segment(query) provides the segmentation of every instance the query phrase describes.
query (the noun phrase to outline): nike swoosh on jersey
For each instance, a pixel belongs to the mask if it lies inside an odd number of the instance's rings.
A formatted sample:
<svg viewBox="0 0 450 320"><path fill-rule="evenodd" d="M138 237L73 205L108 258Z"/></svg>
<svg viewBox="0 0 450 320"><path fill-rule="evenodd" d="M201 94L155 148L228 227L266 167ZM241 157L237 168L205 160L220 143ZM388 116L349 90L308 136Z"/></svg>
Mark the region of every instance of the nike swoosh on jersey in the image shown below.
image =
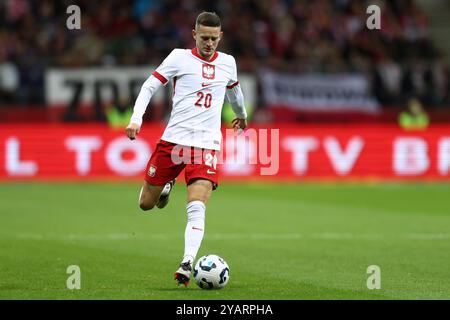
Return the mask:
<svg viewBox="0 0 450 320"><path fill-rule="evenodd" d="M211 85L211 83L202 83L202 87L206 87Z"/></svg>
<svg viewBox="0 0 450 320"><path fill-rule="evenodd" d="M208 169L207 172L209 174L214 174L217 172L213 171L212 171Z"/></svg>

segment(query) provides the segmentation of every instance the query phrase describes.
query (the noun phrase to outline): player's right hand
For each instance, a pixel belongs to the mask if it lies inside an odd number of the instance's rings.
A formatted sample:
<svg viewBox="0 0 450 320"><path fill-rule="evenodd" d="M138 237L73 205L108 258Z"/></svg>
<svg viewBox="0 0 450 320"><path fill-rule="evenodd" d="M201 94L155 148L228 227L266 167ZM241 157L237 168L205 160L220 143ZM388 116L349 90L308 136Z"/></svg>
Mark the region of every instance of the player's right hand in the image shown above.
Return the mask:
<svg viewBox="0 0 450 320"><path fill-rule="evenodd" d="M126 127L125 131L127 136L130 140L134 140L139 133L140 129L140 128L137 124L133 123L131 123Z"/></svg>

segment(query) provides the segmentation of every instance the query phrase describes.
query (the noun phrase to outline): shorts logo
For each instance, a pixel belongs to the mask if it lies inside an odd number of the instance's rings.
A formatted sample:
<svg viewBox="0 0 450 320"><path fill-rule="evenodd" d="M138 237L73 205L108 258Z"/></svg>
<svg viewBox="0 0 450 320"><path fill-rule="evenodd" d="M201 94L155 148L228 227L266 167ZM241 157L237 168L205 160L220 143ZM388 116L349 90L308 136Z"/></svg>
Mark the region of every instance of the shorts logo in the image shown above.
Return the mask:
<svg viewBox="0 0 450 320"><path fill-rule="evenodd" d="M157 168L155 167L157 166L151 165L149 169L147 174L149 175L147 176L153 177L155 176L156 170Z"/></svg>
<svg viewBox="0 0 450 320"><path fill-rule="evenodd" d="M215 77L215 67L214 65L204 64L202 66L202 74L203 78L208 79L214 79Z"/></svg>

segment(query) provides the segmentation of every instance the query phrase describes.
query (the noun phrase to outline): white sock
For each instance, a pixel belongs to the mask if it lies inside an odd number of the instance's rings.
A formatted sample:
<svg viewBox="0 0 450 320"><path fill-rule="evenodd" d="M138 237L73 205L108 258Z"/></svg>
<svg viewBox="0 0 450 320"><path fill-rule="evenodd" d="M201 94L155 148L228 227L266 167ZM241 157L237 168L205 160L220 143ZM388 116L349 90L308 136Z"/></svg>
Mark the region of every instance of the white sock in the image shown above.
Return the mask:
<svg viewBox="0 0 450 320"><path fill-rule="evenodd" d="M183 263L189 261L193 263L201 244L203 238L205 225L205 212L206 208L204 203L198 200L189 202L186 207L187 211L187 225L185 231L185 247L184 254Z"/></svg>

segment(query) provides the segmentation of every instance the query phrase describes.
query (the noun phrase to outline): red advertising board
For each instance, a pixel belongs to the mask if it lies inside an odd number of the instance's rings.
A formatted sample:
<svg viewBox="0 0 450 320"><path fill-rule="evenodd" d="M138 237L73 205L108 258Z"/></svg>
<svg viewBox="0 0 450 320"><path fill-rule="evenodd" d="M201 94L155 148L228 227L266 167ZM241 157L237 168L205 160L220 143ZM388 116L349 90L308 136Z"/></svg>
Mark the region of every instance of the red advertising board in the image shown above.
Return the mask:
<svg viewBox="0 0 450 320"><path fill-rule="evenodd" d="M405 179L424 180L450 180L450 125L435 125L424 131L405 131L395 126L379 125L323 125L317 126L293 125L285 126L272 124L268 127L251 127L244 133L238 136L230 130L224 130L223 149L218 160L221 179L260 180L283 180L362 179L401 180ZM115 130L103 125L82 124L46 125L8 125L0 126L0 179L4 181L27 180L57 180L118 179L142 178L149 158L164 129L161 125L145 124L137 140L131 141L126 138L123 130Z"/></svg>

